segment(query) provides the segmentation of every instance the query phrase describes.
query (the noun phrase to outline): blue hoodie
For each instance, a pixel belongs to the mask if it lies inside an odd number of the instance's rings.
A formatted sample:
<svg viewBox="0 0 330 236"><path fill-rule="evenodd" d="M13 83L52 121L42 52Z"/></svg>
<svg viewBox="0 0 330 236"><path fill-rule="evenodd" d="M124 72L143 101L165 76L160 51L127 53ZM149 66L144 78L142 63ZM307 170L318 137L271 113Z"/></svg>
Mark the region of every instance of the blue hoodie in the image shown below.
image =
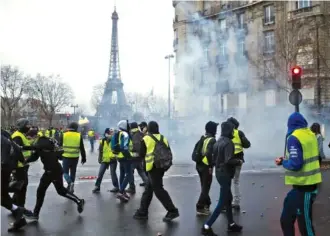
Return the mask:
<svg viewBox="0 0 330 236"><path fill-rule="evenodd" d="M303 152L302 147L299 141L296 137L291 135L296 129L307 128L308 124L306 120L303 116L303 115L298 112L295 112L290 115L288 119L288 125L287 123L288 129L286 138L287 136L288 138L287 143L287 147L286 147L289 153L289 157L287 160L283 160L282 164L284 168L293 171L299 171L303 166Z"/></svg>

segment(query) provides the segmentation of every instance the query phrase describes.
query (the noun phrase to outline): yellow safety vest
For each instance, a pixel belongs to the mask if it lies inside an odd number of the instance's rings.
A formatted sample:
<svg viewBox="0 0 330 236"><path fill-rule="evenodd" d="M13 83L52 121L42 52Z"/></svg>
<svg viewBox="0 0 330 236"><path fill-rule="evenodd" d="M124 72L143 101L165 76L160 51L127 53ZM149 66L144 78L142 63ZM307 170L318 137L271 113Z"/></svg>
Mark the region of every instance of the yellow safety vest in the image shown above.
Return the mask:
<svg viewBox="0 0 330 236"><path fill-rule="evenodd" d="M52 133L51 137L54 138L55 138L56 129L52 129Z"/></svg>
<svg viewBox="0 0 330 236"><path fill-rule="evenodd" d="M15 131L11 136L12 140L13 139L16 137L20 137L22 140L24 146L31 146L31 144L30 140L28 140L24 134L18 131ZM22 151L24 158L26 159L31 156L31 151ZM19 162L18 163L17 167L20 168L24 167L23 163Z"/></svg>
<svg viewBox="0 0 330 236"><path fill-rule="evenodd" d="M77 132L68 131L64 133L63 138L63 151L64 149L63 157L70 158L79 158L80 150L80 148L81 134Z"/></svg>
<svg viewBox="0 0 330 236"><path fill-rule="evenodd" d="M292 171L286 170L285 177L285 184L288 185L301 185L299 186L312 185L317 184L322 182L322 178L320 169L318 143L315 134L307 128L303 128L301 129L297 129L291 134L296 137L299 141L302 147L304 164L301 170L297 171Z"/></svg>
<svg viewBox="0 0 330 236"><path fill-rule="evenodd" d="M88 131L88 136L90 137L94 137L94 131L90 131L92 130Z"/></svg>
<svg viewBox="0 0 330 236"><path fill-rule="evenodd" d="M239 133L237 129L234 129L234 138L232 140L234 144L235 148L234 154L239 154L237 153L243 152L243 149L241 140L239 136Z"/></svg>
<svg viewBox="0 0 330 236"><path fill-rule="evenodd" d="M205 139L203 143L202 150L202 157L203 155L202 161L205 165L209 165L208 160L206 156L207 148L210 141L210 139L211 141L213 137L209 137Z"/></svg>
<svg viewBox="0 0 330 236"><path fill-rule="evenodd" d="M146 149L146 154L145 159L146 167L146 171L151 171L153 167L154 159L154 154L153 154L156 144L156 142L148 135L147 135L143 137L144 143L145 141ZM160 140L161 136L160 134L153 134L156 138L156 139ZM166 146L168 147L169 145L167 140L164 136L163 140Z"/></svg>
<svg viewBox="0 0 330 236"><path fill-rule="evenodd" d="M102 162L107 163L108 163L112 160L115 159L115 155L113 153L111 149L111 144L106 140L105 139L104 143L103 140L100 140L100 145L103 143L103 149Z"/></svg>

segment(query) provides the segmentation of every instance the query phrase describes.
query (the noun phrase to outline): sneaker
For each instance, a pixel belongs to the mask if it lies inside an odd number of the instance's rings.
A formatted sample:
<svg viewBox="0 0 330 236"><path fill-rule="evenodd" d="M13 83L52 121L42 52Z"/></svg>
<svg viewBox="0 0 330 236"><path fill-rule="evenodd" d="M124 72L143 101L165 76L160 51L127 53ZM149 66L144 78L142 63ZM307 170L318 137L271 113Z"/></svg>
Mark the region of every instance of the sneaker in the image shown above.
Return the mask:
<svg viewBox="0 0 330 236"><path fill-rule="evenodd" d="M114 187L114 188L109 191L113 193L118 193L119 192L119 188Z"/></svg>
<svg viewBox="0 0 330 236"><path fill-rule="evenodd" d="M196 209L197 215L206 215L204 216L210 215L210 213L209 209L205 208L201 209L197 209L197 211Z"/></svg>
<svg viewBox="0 0 330 236"><path fill-rule="evenodd" d="M31 218L29 217L33 217L34 214L33 213L31 210L24 209L24 214L23 212L24 217Z"/></svg>
<svg viewBox="0 0 330 236"><path fill-rule="evenodd" d="M167 212L167 213L163 219L164 222L168 222L171 221L176 218L179 217L179 213L177 209L175 211L171 212Z"/></svg>
<svg viewBox="0 0 330 236"><path fill-rule="evenodd" d="M92 193L99 193L100 191L100 187L96 186L95 187L92 191Z"/></svg>
<svg viewBox="0 0 330 236"><path fill-rule="evenodd" d="M10 224L11 226L12 227L8 228L8 232L14 232L19 230L26 225L27 225L27 222L25 218L20 218L19 220L14 222Z"/></svg>
<svg viewBox="0 0 330 236"><path fill-rule="evenodd" d="M125 194L122 193L118 193L116 197L118 197L116 198L122 201L120 202L128 202L129 201L129 197Z"/></svg>
<svg viewBox="0 0 330 236"><path fill-rule="evenodd" d="M232 209L233 209L237 211L241 210L240 209L240 205L238 204L234 204L232 205Z"/></svg>
<svg viewBox="0 0 330 236"><path fill-rule="evenodd" d="M31 213L33 214L29 216L25 216L26 218L30 220L37 221L39 220L39 215L36 213Z"/></svg>
<svg viewBox="0 0 330 236"><path fill-rule="evenodd" d="M212 228L206 229L203 227L201 230L201 234L207 236L219 236L213 232Z"/></svg>
<svg viewBox="0 0 330 236"><path fill-rule="evenodd" d="M144 220L148 219L148 213L144 213L138 210L137 210L133 216L134 219L140 220Z"/></svg>
<svg viewBox="0 0 330 236"><path fill-rule="evenodd" d="M145 183L141 183L140 182L139 186L143 187L147 185Z"/></svg>
<svg viewBox="0 0 330 236"><path fill-rule="evenodd" d="M231 232L241 232L243 228L243 227L239 225L234 222L234 223L228 225L228 231Z"/></svg>
<svg viewBox="0 0 330 236"><path fill-rule="evenodd" d="M128 188L126 191L126 192L131 194L135 194L136 192L135 188Z"/></svg>
<svg viewBox="0 0 330 236"><path fill-rule="evenodd" d="M82 213L84 209L85 202L84 198L83 200L82 198L78 204L77 209L79 213Z"/></svg>

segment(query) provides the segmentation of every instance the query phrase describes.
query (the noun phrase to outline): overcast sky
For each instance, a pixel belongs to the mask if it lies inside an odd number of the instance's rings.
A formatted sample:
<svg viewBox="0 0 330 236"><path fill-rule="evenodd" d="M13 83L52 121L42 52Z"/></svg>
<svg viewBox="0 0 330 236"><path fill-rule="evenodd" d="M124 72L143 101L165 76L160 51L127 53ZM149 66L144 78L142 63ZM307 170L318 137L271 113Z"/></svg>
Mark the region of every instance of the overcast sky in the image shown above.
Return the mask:
<svg viewBox="0 0 330 236"><path fill-rule="evenodd" d="M19 67L24 71L32 75L39 72L43 74L60 74L73 88L76 98L76 103L84 103L89 106L92 86L106 81L107 77L109 64L112 20L111 15L114 9L115 0L0 0L0 47L1 63L14 65ZM172 0L116 0L116 6L119 17L119 46L121 73L125 91L147 93L154 87L154 92L163 96L167 95L168 63L164 58L165 54L172 53L173 32L172 27L174 12L172 5Z"/></svg>

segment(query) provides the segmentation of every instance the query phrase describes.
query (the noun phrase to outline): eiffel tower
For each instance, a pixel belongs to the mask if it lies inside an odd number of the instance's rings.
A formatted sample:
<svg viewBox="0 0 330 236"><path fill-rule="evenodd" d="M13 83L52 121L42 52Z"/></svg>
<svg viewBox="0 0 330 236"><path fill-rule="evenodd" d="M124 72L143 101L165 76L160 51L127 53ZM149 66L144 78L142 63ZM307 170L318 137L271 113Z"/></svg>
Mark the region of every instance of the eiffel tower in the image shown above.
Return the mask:
<svg viewBox="0 0 330 236"><path fill-rule="evenodd" d="M130 116L131 110L130 106L127 104L126 97L123 88L123 84L121 80L120 68L119 61L118 36L118 21L119 17L115 6L112 16L112 29L111 48L109 69L108 76L105 86L104 93L97 111L97 116L101 118L102 123L106 123L108 125L117 123L121 119L128 119L128 116Z"/></svg>

